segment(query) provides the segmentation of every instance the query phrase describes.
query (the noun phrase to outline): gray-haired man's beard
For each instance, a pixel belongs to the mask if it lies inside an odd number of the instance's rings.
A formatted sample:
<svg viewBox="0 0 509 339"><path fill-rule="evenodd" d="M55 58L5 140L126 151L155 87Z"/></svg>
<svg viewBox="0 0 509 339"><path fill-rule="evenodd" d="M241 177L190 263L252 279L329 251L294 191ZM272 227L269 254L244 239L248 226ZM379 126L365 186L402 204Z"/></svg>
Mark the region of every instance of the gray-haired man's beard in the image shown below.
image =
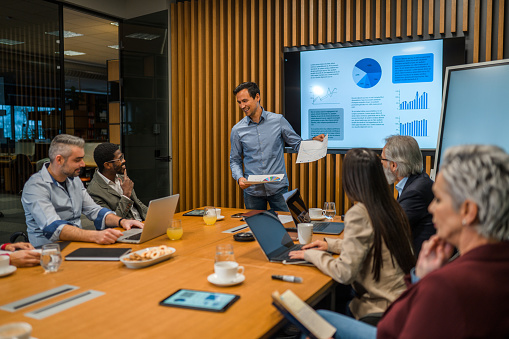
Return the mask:
<svg viewBox="0 0 509 339"><path fill-rule="evenodd" d="M389 185L393 185L396 180L396 175L390 171L390 169L386 167L383 167L384 173L388 182Z"/></svg>

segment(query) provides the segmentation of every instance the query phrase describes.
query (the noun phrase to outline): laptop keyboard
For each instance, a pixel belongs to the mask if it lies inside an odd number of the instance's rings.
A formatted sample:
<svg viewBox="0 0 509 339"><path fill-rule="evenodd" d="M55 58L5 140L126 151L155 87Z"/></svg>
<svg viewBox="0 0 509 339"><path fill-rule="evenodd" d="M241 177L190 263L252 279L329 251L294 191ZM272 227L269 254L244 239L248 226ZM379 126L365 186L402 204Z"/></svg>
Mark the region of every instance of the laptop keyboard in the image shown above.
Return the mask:
<svg viewBox="0 0 509 339"><path fill-rule="evenodd" d="M141 236L142 233L140 232L141 233L137 233L125 238L127 240L140 240Z"/></svg>
<svg viewBox="0 0 509 339"><path fill-rule="evenodd" d="M330 223L328 222L321 222L319 223L313 223L313 230L316 231L323 231L324 229L330 225Z"/></svg>
<svg viewBox="0 0 509 339"><path fill-rule="evenodd" d="M302 259L290 259L289 256L289 252L294 251L301 250L301 248L305 245L299 244L294 244L285 252L281 253L279 256L271 258L271 260L280 261L295 262L302 261Z"/></svg>

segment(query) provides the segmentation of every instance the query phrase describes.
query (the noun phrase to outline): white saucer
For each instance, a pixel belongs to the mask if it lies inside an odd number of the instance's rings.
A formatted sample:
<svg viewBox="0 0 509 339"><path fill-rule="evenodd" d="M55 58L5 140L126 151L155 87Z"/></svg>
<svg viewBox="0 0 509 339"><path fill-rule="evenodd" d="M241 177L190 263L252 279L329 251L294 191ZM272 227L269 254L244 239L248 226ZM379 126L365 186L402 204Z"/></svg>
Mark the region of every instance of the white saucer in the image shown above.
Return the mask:
<svg viewBox="0 0 509 339"><path fill-rule="evenodd" d="M245 276L242 274L237 274L235 279L234 281L226 282L221 281L217 278L216 274L212 274L207 277L207 279L208 281L213 284L219 286L231 286L236 285L241 283L245 280Z"/></svg>
<svg viewBox="0 0 509 339"><path fill-rule="evenodd" d="M11 274L17 270L17 267L13 266L14 265L10 265L4 270L0 271L0 277L6 276Z"/></svg>
<svg viewBox="0 0 509 339"><path fill-rule="evenodd" d="M218 221L221 220L222 220L226 217L221 215L219 216L217 216L216 220Z"/></svg>
<svg viewBox="0 0 509 339"><path fill-rule="evenodd" d="M326 217L324 216L320 216L322 217L317 217L313 218L315 217L310 217L312 221L320 221L325 219Z"/></svg>

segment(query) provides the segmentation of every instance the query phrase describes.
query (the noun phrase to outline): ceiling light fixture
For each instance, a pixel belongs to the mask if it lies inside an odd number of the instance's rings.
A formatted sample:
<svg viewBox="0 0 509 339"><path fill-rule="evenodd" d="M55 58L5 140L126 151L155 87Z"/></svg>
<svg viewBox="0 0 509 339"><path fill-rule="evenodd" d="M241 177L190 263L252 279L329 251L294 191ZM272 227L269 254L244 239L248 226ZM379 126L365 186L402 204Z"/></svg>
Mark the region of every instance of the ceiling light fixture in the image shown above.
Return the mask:
<svg viewBox="0 0 509 339"><path fill-rule="evenodd" d="M119 50L117 49L119 49L119 45L111 45L107 47L109 47L110 48Z"/></svg>
<svg viewBox="0 0 509 339"><path fill-rule="evenodd" d="M24 44L24 42L17 41L13 40L5 39L0 39L0 44L11 45L15 45Z"/></svg>
<svg viewBox="0 0 509 339"><path fill-rule="evenodd" d="M126 36L126 37L138 39L145 40L153 40L160 37L160 35L157 35L145 33L133 33L131 34Z"/></svg>
<svg viewBox="0 0 509 339"><path fill-rule="evenodd" d="M65 51L64 50L64 55L69 56L77 56L84 55L87 53L80 52L69 50Z"/></svg>
<svg viewBox="0 0 509 339"><path fill-rule="evenodd" d="M82 36L84 35L80 33L76 33L71 31L65 31L64 29L64 38L69 38ZM50 32L45 32L45 34L49 35L53 35L58 37L59 35L59 31L54 31Z"/></svg>

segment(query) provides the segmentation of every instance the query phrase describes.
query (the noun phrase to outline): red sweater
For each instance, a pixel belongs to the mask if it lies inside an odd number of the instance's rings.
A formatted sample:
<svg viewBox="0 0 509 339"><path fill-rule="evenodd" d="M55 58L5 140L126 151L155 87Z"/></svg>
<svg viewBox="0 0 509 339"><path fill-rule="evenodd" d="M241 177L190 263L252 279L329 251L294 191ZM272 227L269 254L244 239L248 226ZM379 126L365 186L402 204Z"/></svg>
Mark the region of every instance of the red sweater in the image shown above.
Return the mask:
<svg viewBox="0 0 509 339"><path fill-rule="evenodd" d="M377 328L377 338L509 338L509 242L483 245L468 252L449 264L429 274L402 294L386 311Z"/></svg>

